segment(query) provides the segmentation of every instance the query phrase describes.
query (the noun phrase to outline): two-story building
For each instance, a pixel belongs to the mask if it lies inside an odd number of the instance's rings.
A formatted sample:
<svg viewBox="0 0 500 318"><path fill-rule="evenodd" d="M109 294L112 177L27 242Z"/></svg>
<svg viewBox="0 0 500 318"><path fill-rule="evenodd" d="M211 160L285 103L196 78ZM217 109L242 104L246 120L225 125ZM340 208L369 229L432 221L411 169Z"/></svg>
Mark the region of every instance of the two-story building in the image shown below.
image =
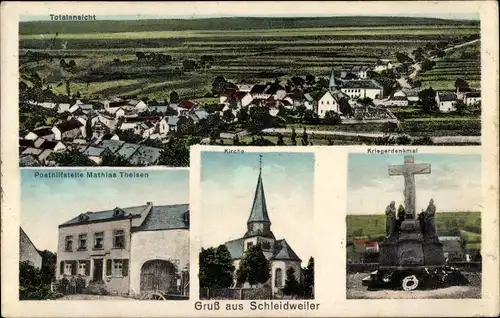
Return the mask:
<svg viewBox="0 0 500 318"><path fill-rule="evenodd" d="M155 206L150 201L146 205L124 208L117 207L111 210L83 213L60 225L58 242L56 275L57 279L76 277L84 278L86 287L97 286L113 294L137 294L154 290L159 290L173 294L185 294L188 281L185 270L189 261L189 206L185 204L181 205Z"/></svg>

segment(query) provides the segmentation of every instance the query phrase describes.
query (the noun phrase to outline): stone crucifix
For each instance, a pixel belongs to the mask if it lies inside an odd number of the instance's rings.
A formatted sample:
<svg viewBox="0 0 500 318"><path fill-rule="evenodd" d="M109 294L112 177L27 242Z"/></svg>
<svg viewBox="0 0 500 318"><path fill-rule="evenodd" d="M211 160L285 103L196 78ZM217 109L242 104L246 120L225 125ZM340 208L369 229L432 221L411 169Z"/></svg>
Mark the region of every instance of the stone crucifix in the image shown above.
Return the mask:
<svg viewBox="0 0 500 318"><path fill-rule="evenodd" d="M411 218L415 218L416 214L415 205L416 198L415 181L415 174L431 174L431 164L415 164L413 156L404 156L404 165L391 165L388 167L389 175L391 176L400 175L404 176L404 187L405 207L406 215Z"/></svg>

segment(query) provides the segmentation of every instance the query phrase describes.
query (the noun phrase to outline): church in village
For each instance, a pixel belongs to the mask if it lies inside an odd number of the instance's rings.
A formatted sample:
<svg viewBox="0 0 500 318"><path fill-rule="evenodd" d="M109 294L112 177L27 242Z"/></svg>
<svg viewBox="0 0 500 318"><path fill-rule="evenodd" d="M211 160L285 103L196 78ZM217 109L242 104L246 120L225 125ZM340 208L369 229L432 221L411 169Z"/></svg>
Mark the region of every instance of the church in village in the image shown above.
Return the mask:
<svg viewBox="0 0 500 318"><path fill-rule="evenodd" d="M226 242L225 244L230 253L236 270L239 268L239 264L247 250L251 247L258 244L261 246L263 253L270 263L271 273L269 281L265 285L270 286L274 294L278 292L285 286L286 272L290 267L294 268L297 281L301 282L302 276L301 260L285 239L277 239L271 229L271 221L268 213L262 177L262 165L261 163L251 211L247 221L246 230L245 234L240 238ZM236 276L233 287L242 288L249 288L248 282L242 285L236 282Z"/></svg>

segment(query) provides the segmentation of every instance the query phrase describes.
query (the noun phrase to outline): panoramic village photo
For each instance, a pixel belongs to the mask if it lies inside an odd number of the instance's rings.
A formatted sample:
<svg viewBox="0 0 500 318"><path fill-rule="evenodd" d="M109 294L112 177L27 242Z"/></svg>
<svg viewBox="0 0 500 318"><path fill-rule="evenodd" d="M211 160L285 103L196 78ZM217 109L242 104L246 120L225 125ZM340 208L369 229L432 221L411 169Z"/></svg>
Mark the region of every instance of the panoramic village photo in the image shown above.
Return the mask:
<svg viewBox="0 0 500 318"><path fill-rule="evenodd" d="M189 228L189 190L188 185L189 173L188 169L153 171L84 169L61 170L21 169L21 214L19 274L19 300L189 300ZM123 178L122 173L130 174Z"/></svg>
<svg viewBox="0 0 500 318"><path fill-rule="evenodd" d="M198 17L194 15L183 17L97 16L95 21L47 21L38 16L22 16L19 25L19 149L21 166L189 166L189 145L200 144L232 146L251 145L255 146L282 145L296 146L323 145L481 145L480 28L479 14L454 17L434 15L430 16L372 16L362 15L302 17Z"/></svg>
<svg viewBox="0 0 500 318"><path fill-rule="evenodd" d="M427 154L393 155L349 154L347 213L347 299L393 298L428 298L451 299L481 298L482 263L481 258L481 216L482 208L481 173L481 154Z"/></svg>
<svg viewBox="0 0 500 318"><path fill-rule="evenodd" d="M201 216L201 243L202 249L199 254L199 273L200 299L232 299L243 300L266 299L314 299L314 212L313 200L314 186L314 153L250 152L235 154L220 152L201 151L201 186L200 190Z"/></svg>

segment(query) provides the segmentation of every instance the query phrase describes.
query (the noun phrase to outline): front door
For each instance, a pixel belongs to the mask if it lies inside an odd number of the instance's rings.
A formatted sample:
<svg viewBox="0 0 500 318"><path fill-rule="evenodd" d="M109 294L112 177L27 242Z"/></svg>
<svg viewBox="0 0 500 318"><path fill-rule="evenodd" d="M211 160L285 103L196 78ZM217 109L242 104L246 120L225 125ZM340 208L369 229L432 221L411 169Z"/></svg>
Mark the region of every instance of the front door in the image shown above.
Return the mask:
<svg viewBox="0 0 500 318"><path fill-rule="evenodd" d="M99 281L103 280L103 259L94 259L93 262L94 260L93 280L95 281Z"/></svg>

